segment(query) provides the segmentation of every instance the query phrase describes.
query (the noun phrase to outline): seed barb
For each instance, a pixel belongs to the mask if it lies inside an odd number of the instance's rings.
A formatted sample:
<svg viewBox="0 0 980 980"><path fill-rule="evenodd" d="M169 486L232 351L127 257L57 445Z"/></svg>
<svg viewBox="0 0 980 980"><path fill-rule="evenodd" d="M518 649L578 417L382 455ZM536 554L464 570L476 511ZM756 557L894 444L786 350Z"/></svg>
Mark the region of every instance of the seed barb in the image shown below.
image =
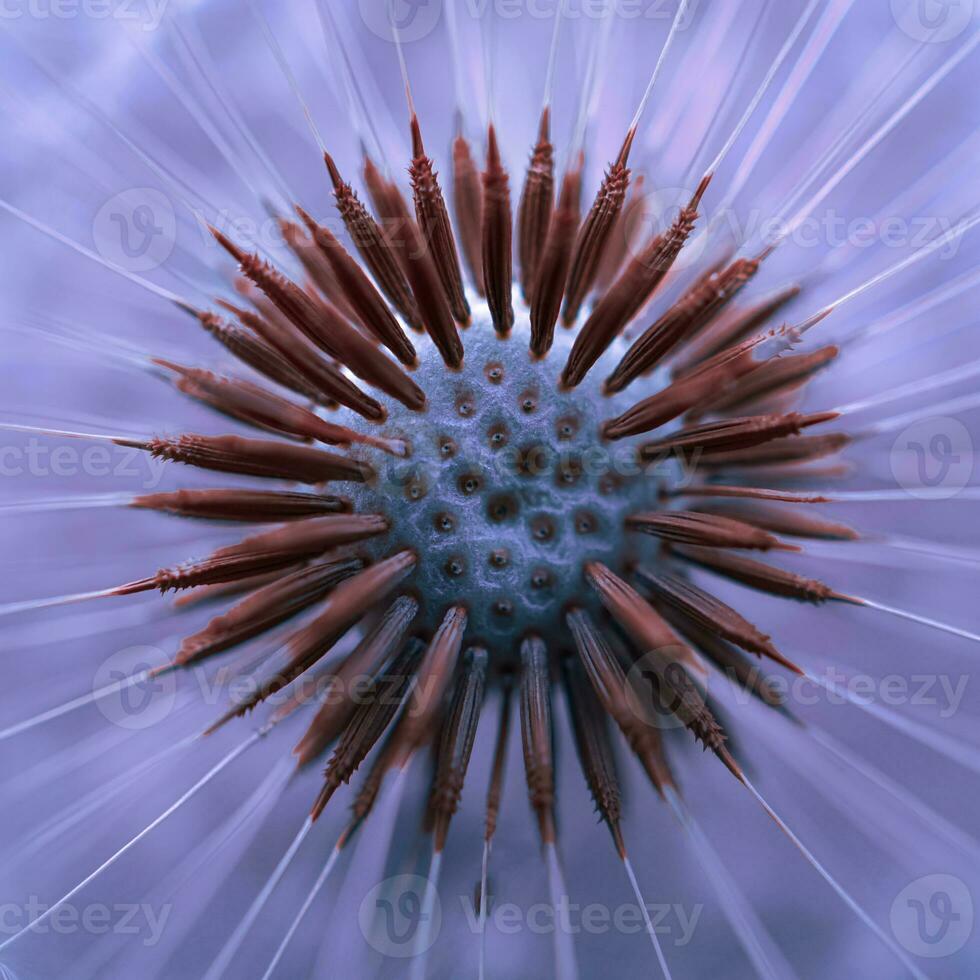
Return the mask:
<svg viewBox="0 0 980 980"><path fill-rule="evenodd" d="M425 153L418 116L413 111L411 121L413 157L409 170L417 219L421 234L430 251L445 297L454 318L461 326L470 323L470 308L466 300L456 242L444 197L432 159Z"/></svg>
<svg viewBox="0 0 980 980"><path fill-rule="evenodd" d="M554 205L554 147L550 139L550 107L546 105L541 114L537 141L532 151L527 170L518 209L518 253L523 294L526 302L530 303L536 287L538 266L549 233Z"/></svg>
<svg viewBox="0 0 980 980"><path fill-rule="evenodd" d="M259 491L238 488L234 489L218 489L182 490L142 495L132 498L131 507L163 511L179 516L198 519L258 523L287 521L350 512L350 501L335 496L289 491Z"/></svg>
<svg viewBox="0 0 980 980"><path fill-rule="evenodd" d="M334 190L336 205L347 230L359 254L391 304L398 310L410 327L416 330L422 330L420 315L391 242L360 200L350 183L344 181L330 153L324 153L324 159ZM402 355L394 347L389 347L403 363L411 364L416 353L405 337L398 341L397 334L390 332L390 338L401 345ZM351 273L349 289L363 291L367 300L369 293L355 274ZM387 318L378 310L378 323L386 322ZM338 283L348 281L335 273Z"/></svg>
<svg viewBox="0 0 980 980"><path fill-rule="evenodd" d="M482 268L487 300L495 330L501 336L509 335L514 323L512 296L512 220L508 174L502 165L495 129L492 123L488 131L488 144L486 168L483 177Z"/></svg>
<svg viewBox="0 0 980 980"><path fill-rule="evenodd" d="M611 237L621 213L630 181L630 171L626 165L637 130L632 126L627 135L618 157L610 166L597 193L589 214L578 233L568 280L568 289L562 320L568 327L575 323L583 305L594 284Z"/></svg>
<svg viewBox="0 0 980 980"><path fill-rule="evenodd" d="M563 384L569 388L576 387L625 326L647 302L663 281L690 235L698 216L698 207L710 180L705 177L687 206L682 210L669 229L653 237L641 252L632 259L613 285L599 301L577 337L562 375Z"/></svg>
<svg viewBox="0 0 980 980"><path fill-rule="evenodd" d="M718 515L689 511L655 511L632 515L627 518L627 527L659 538L668 542L718 548L741 548L767 551L773 549L788 551L800 551L798 547L786 544L767 532L744 522Z"/></svg>
<svg viewBox="0 0 980 980"><path fill-rule="evenodd" d="M433 827L434 849L437 854L444 850L450 822L458 808L473 747L482 708L489 655L485 649L477 647L468 650L464 656L463 665L458 675L451 703L443 723L437 754L433 784L428 805L428 823Z"/></svg>

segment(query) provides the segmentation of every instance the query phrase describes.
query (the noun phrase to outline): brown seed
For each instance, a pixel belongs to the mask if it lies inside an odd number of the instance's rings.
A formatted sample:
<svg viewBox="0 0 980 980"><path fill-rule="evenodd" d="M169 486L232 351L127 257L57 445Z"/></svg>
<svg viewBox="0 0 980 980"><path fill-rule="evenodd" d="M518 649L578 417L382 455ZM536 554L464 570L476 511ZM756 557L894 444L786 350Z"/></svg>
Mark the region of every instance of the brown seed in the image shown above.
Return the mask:
<svg viewBox="0 0 980 980"><path fill-rule="evenodd" d="M761 330L780 310L798 296L801 290L800 286L792 284L778 290L749 307L728 310L709 327L701 338L691 344L678 358L673 370L674 377L683 377L704 362Z"/></svg>
<svg viewBox="0 0 980 980"><path fill-rule="evenodd" d="M484 839L489 842L495 835L502 797L503 783L511 723L513 694L513 678L511 673L507 672L500 678L500 710L491 768L491 772L486 801L485 832Z"/></svg>
<svg viewBox="0 0 980 980"><path fill-rule="evenodd" d="M635 252L637 238L642 226L642 215L646 204L643 191L644 177L641 173L633 181L628 201L617 217L601 259L595 285L597 289L604 293L608 290L618 275L628 254Z"/></svg>
<svg viewBox="0 0 980 980"><path fill-rule="evenodd" d="M471 648L465 654L462 668L457 679L452 699L443 723L437 752L432 788L429 799L427 820L433 831L435 853L443 852L451 819L458 809L482 708L488 660L487 650L480 648Z"/></svg>
<svg viewBox="0 0 980 980"><path fill-rule="evenodd" d="M455 606L448 610L427 648L418 671L418 682L409 695L408 703L392 735L392 765L403 768L412 754L431 737L435 720L438 714L442 700L456 667L468 619L465 607Z"/></svg>
<svg viewBox="0 0 980 980"><path fill-rule="evenodd" d="M706 402L702 410L710 410L715 413L724 413L750 406L764 399L778 397L797 390L805 384L817 373L832 364L839 354L839 348L831 345L808 354L790 355L771 358L757 365L753 370L742 377L727 391L722 393L716 398Z"/></svg>
<svg viewBox="0 0 980 980"><path fill-rule="evenodd" d="M296 222L281 218L278 223L287 245L300 261L310 281L319 293L332 304L347 318L353 321L358 319L356 312L349 304L329 262L313 241Z"/></svg>
<svg viewBox="0 0 980 980"><path fill-rule="evenodd" d="M759 260L738 259L722 271L709 273L684 294L634 342L605 383L610 392L620 392L639 376L651 370L679 344L695 337L728 304L759 270Z"/></svg>
<svg viewBox="0 0 980 980"><path fill-rule="evenodd" d="M155 438L143 443L121 442L146 450L154 457L214 471L314 484L330 481L366 482L375 473L369 464L330 452L301 445L233 436L210 436L185 434L174 438Z"/></svg>
<svg viewBox="0 0 980 980"><path fill-rule="evenodd" d="M655 236L641 252L633 258L611 288L599 301L580 332L570 354L562 376L562 382L567 387L576 387L626 325L647 302L664 279L691 233L698 215L697 208L711 178L705 178L693 196L687 208L683 209L670 228L662 234Z"/></svg>
<svg viewBox="0 0 980 980"><path fill-rule="evenodd" d="M829 503L833 498L818 494L752 487L732 486L713 484L696 485L670 491L668 496L679 497L702 497L741 498L794 503Z"/></svg>
<svg viewBox="0 0 980 980"><path fill-rule="evenodd" d="M561 665L578 758L597 809L610 830L620 858L627 855L621 829L622 799L619 777L609 731L608 718L590 685L580 661L572 657L564 657Z"/></svg>
<svg viewBox="0 0 980 980"><path fill-rule="evenodd" d="M425 648L419 639L411 639L391 664L376 676L367 691L363 692L346 721L342 734L325 769L325 782L311 810L311 819L317 819L338 788L349 780L381 737L405 700L405 695L413 681ZM370 807L367 797L360 794L356 810L364 816ZM378 771L374 769L365 786L370 786ZM379 759L387 765L389 753L385 751ZM329 719L331 728L335 727L333 719ZM308 753L304 750L301 760Z"/></svg>
<svg viewBox="0 0 980 980"><path fill-rule="evenodd" d="M413 381L391 362L366 338L346 321L340 313L325 300L318 302L255 255L247 255L213 227L212 232L218 240L239 262L245 275L258 286L287 318L317 346L346 365L355 374L370 384L375 385L413 410L421 410L425 403L425 395ZM333 250L328 241L334 237L300 209L300 216L307 222L318 246L329 259Z"/></svg>
<svg viewBox="0 0 980 980"><path fill-rule="evenodd" d="M548 236L554 204L554 147L550 140L550 108L546 106L541 115L537 142L533 149L527 170L518 209L518 253L523 294L526 302L530 303L537 280L538 264Z"/></svg>
<svg viewBox="0 0 980 980"><path fill-rule="evenodd" d="M586 565L586 577L615 621L623 628L644 655L640 670L658 688L660 702L686 726L699 741L712 750L737 778L742 779L741 771L725 746L726 737L690 674L692 670L701 674L701 667L694 653L639 594L599 562Z"/></svg>
<svg viewBox="0 0 980 980"><path fill-rule="evenodd" d="M860 535L852 528L846 525L826 520L817 516L767 504L728 504L712 504L704 508L712 513L737 519L772 532L796 537L843 541L859 539Z"/></svg>
<svg viewBox="0 0 980 980"><path fill-rule="evenodd" d="M386 671L383 680L377 677L403 643L408 629L418 612L418 602L413 598L402 596L394 601L378 622L363 638L337 669L320 697L321 705L293 752L300 767L307 765L319 756L362 710L367 714L378 708L376 702L382 693L387 699L392 684L406 686L412 672L393 673L394 669L406 666L396 662L390 671ZM401 697L393 697L390 706L394 711ZM372 678L366 687L359 682L364 678Z"/></svg>
<svg viewBox="0 0 980 980"><path fill-rule="evenodd" d="M325 404L333 404L335 400L321 392L272 347L253 332L219 317L215 313L200 311L198 318L205 330L243 363L280 385L311 400Z"/></svg>
<svg viewBox="0 0 980 980"><path fill-rule="evenodd" d="M695 407L705 403L715 392L726 387L734 376L733 368L727 364L721 364L714 368L675 382L654 395L637 404L618 417L603 424L602 433L605 438L616 440L652 431Z"/></svg>
<svg viewBox="0 0 980 980"><path fill-rule="evenodd" d="M332 445L349 446L353 443L366 443L393 453L402 454L394 444L326 421L307 409L244 380L219 376L205 370L185 367L155 358L153 363L171 370L177 375L176 386L182 392L212 407L227 416L278 434L304 440L315 440Z"/></svg>
<svg viewBox="0 0 980 980"><path fill-rule="evenodd" d="M769 707L781 709L788 715L785 709L785 697L770 677L766 675L749 656L715 633L704 628L693 620L674 610L667 608L664 612L671 624L701 653L716 664L723 673ZM787 661L787 665L796 673L800 672L798 668Z"/></svg>
<svg viewBox="0 0 980 980"><path fill-rule="evenodd" d="M320 555L334 548L350 544L385 533L389 526L386 519L378 515L333 515L289 524L248 537L236 544L220 548L206 558L158 571L154 576L120 586L113 594L124 595L157 589L163 592L219 583L238 581L282 569Z"/></svg>
<svg viewBox="0 0 980 980"><path fill-rule="evenodd" d="M211 733L232 718L242 716L285 687L320 661L346 631L372 608L385 599L415 567L416 559L413 553L405 551L378 564L370 566L342 583L328 596L320 613L312 622L292 635L288 642L286 664L258 685L254 691L224 714L206 733Z"/></svg>
<svg viewBox="0 0 980 980"><path fill-rule="evenodd" d="M323 358L319 350L300 332L290 323L282 318L268 318L225 304L221 304L234 311L245 325L252 329L273 348L323 396L353 410L368 420L377 422L384 419L385 414L381 405L346 378L335 364Z"/></svg>
<svg viewBox="0 0 980 980"><path fill-rule="evenodd" d="M838 417L838 413L825 412L806 415L795 413L776 415L764 415L718 421L683 429L663 439L645 444L641 448L642 458L649 459L668 453L728 454L738 450L753 449L774 440L797 435L805 428L833 420ZM705 456L700 456L695 462L701 466Z"/></svg>
<svg viewBox="0 0 980 980"><path fill-rule="evenodd" d="M409 326L416 330L422 330L420 315L391 243L382 229L367 210L350 184L343 180L331 156L325 152L324 158L334 189L335 198L339 213L358 252L391 304L400 312ZM364 288L359 284L351 282L353 287ZM334 273L338 283L344 281ZM412 347L409 343L406 351Z"/></svg>
<svg viewBox="0 0 980 980"><path fill-rule="evenodd" d="M679 556L724 576L747 585L760 591L814 603L820 603L833 599L844 601L853 601L848 597L835 591L820 581L804 577L731 552L715 549L683 546L670 549Z"/></svg>
<svg viewBox="0 0 980 980"><path fill-rule="evenodd" d="M485 295L482 262L482 219L483 201L480 175L467 140L461 135L457 135L453 143L453 195L455 215L463 254L474 286L481 297Z"/></svg>
<svg viewBox="0 0 980 980"><path fill-rule="evenodd" d="M598 191L589 214L578 233L568 281L568 292L563 317L565 324L570 325L576 321L582 306L594 284L606 250L621 213L630 180L630 172L627 166L628 159L636 131L632 127L627 135L617 160L610 166Z"/></svg>
<svg viewBox="0 0 980 980"><path fill-rule="evenodd" d="M488 135L487 161L483 179L482 268L487 300L495 330L501 337L509 334L514 322L512 296L512 221L508 175L502 164L494 126L490 124Z"/></svg>
<svg viewBox="0 0 980 980"><path fill-rule="evenodd" d="M654 602L659 606L663 604L682 613L707 630L722 637L749 652L767 657L800 673L773 645L769 636L764 634L732 608L690 582L673 575L658 575L647 569L641 568L636 571L640 582L653 593Z"/></svg>
<svg viewBox="0 0 980 980"><path fill-rule="evenodd" d="M431 254L445 298L456 321L463 326L470 322L470 310L465 295L456 243L444 198L432 160L425 152L418 117L413 113L411 123L413 159L409 169L418 224L423 238Z"/></svg>
<svg viewBox="0 0 980 980"><path fill-rule="evenodd" d="M838 453L854 441L850 435L843 433L832 433L827 435L805 437L801 436L775 439L765 444L732 451L722 451L702 454L697 461L698 467L736 470L742 468L799 466ZM835 467L833 472L825 474L829 477L841 475Z"/></svg>
<svg viewBox="0 0 980 980"><path fill-rule="evenodd" d="M427 331L447 366L455 369L461 366L463 359L463 348L452 312L439 276L433 254L413 221L409 219L403 227L399 250Z"/></svg>
<svg viewBox="0 0 980 980"><path fill-rule="evenodd" d="M201 489L157 493L134 497L131 507L166 511L179 516L209 520L234 521L253 523L282 522L350 511L350 503L342 498L318 494L287 491L257 491L246 489Z"/></svg>
<svg viewBox="0 0 980 980"><path fill-rule="evenodd" d="M363 562L358 559L343 559L318 561L283 577L255 591L226 612L212 619L202 630L183 640L173 661L182 667L200 661L258 636L295 615L323 597L338 584L363 568Z"/></svg>
<svg viewBox="0 0 980 980"><path fill-rule="evenodd" d="M646 533L673 543L690 544L704 547L799 551L798 547L782 543L779 539L757 527L726 517L689 511L659 511L628 516L626 522L628 528Z"/></svg>
<svg viewBox="0 0 980 980"><path fill-rule="evenodd" d="M555 326L558 320L572 253L575 231L579 223L578 201L581 183L581 171L575 167L567 173L563 180L557 209L552 216L543 248L536 265L536 278L533 283L531 299L531 335L530 350L538 357L544 357L552 346Z"/></svg>
<svg viewBox="0 0 980 980"><path fill-rule="evenodd" d="M521 677L521 727L526 779L531 807L536 812L542 844L555 844L556 832L554 811L555 795L555 778L553 754L553 732L550 685L547 651L543 640L536 636L526 638L521 645L522 672Z"/></svg>
<svg viewBox="0 0 980 980"><path fill-rule="evenodd" d="M580 609L572 609L566 616L566 621L573 635L578 652L592 685L604 708L615 721L658 792L662 795L665 787L675 788L675 783L664 753L662 739L657 727L646 724L632 708L627 697L627 679L620 661L610 647L608 638L599 631L588 613Z"/></svg>

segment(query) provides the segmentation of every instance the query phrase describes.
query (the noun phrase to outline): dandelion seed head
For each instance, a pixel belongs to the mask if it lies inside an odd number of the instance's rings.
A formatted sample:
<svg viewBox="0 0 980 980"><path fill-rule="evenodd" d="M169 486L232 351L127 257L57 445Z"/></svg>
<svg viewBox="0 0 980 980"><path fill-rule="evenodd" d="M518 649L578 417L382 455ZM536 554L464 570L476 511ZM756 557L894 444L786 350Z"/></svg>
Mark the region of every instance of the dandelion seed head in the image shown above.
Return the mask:
<svg viewBox="0 0 980 980"><path fill-rule="evenodd" d="M382 432L410 443L410 458L400 459L364 454L380 470L376 479L348 494L357 512L383 512L391 519L392 533L383 543L367 545L380 555L394 546L411 548L421 557L413 581L422 605L418 624L434 630L448 606L463 601L469 612L468 635L489 646L496 655L512 659L520 637L530 631L552 636L560 632L565 608L573 602L597 608L581 576L585 562L595 560L620 568L629 561L654 559L656 548L626 530L627 515L656 506L661 480L674 481L681 470L676 459L640 464L631 442L605 443L601 436L602 421L636 401L630 392L607 397L602 390L603 367L614 365L626 348L617 341L584 383L571 391L561 388L560 374L576 333L559 329L552 351L538 359L527 348L530 326L526 308L515 304L515 327L506 339L495 334L485 304L474 304L473 325L460 333L466 354L462 368L449 372L428 340L417 338L421 364L412 377L427 394L427 410L419 414L394 404ZM650 383L666 384L664 373Z"/></svg>

